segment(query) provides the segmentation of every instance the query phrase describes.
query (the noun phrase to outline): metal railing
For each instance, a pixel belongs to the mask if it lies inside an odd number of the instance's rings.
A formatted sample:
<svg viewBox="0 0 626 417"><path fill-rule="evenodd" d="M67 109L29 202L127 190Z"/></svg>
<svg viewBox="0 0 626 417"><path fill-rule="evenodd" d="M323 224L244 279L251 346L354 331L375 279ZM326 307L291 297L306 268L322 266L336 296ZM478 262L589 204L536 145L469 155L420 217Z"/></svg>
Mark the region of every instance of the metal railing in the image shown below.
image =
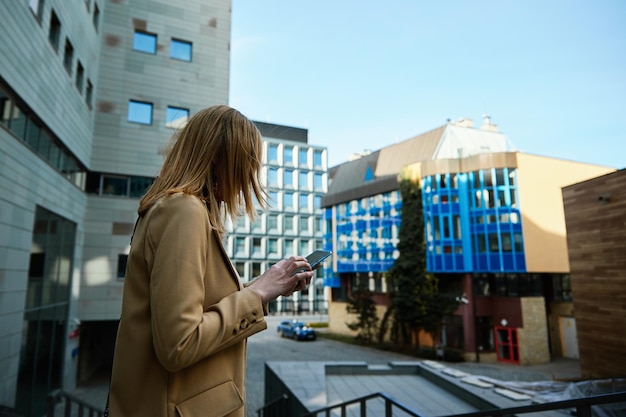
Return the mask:
<svg viewBox="0 0 626 417"><path fill-rule="evenodd" d="M495 417L550 411L576 409L576 417L592 417L591 407L603 404L609 404L626 402L626 392L620 392L554 402L501 409L495 409L459 414L450 415L446 417ZM392 417L394 407L395 407L413 417L422 417L421 415L412 410L385 394L379 392L362 397L343 403L323 408L303 415L302 417L316 417L322 413L327 417L330 417L333 411L340 411L342 417L347 417L347 408L352 405L359 404L359 413L360 417L367 417L366 402L371 399L382 398L385 404L385 412L384 417Z"/></svg>
<svg viewBox="0 0 626 417"><path fill-rule="evenodd" d="M55 390L48 395L47 413L46 417L55 417L56 409L61 407L60 404L64 401L62 406L63 412L63 417L85 417L102 417L104 414L104 410L87 403L74 395L61 390Z"/></svg>
<svg viewBox="0 0 626 417"><path fill-rule="evenodd" d="M279 397L275 399L257 411L257 415L260 417L282 417L288 415L288 397L285 393Z"/></svg>

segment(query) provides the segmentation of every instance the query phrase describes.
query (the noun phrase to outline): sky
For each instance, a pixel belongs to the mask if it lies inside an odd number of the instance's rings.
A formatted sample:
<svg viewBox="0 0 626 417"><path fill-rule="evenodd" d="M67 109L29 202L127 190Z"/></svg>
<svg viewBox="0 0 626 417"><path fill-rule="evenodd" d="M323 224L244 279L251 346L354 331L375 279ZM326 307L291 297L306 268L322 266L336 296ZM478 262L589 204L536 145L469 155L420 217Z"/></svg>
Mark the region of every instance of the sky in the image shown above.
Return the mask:
<svg viewBox="0 0 626 417"><path fill-rule="evenodd" d="M383 0L232 0L230 83L229 104L253 120L308 129L308 143L328 148L329 167L345 162L350 154L383 148L462 118L471 118L478 127L487 114L520 152L626 169L626 0Z"/></svg>

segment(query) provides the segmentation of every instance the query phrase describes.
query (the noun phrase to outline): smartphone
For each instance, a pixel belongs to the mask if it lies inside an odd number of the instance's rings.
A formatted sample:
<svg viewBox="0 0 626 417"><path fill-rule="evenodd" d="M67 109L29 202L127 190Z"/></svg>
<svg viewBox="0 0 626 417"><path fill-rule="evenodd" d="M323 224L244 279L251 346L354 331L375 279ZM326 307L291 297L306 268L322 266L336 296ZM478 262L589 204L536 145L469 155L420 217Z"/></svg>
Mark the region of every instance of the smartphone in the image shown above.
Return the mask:
<svg viewBox="0 0 626 417"><path fill-rule="evenodd" d="M311 266L311 268L313 268L332 254L332 252L330 251L320 250L316 250L310 254L306 257L307 261Z"/></svg>

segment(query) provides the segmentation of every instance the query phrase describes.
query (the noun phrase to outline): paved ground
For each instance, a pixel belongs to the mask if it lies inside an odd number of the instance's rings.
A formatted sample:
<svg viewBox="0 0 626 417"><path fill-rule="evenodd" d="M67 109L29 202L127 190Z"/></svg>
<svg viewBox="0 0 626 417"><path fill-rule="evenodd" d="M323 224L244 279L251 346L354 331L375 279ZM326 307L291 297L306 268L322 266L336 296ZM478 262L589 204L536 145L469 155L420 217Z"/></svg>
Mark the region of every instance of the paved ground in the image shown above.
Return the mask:
<svg viewBox="0 0 626 417"><path fill-rule="evenodd" d="M268 330L250 338L248 344L247 377L247 402L248 408L247 417L257 417L257 410L265 404L264 391L264 381L265 363L269 361L304 362L362 361L372 365L384 365L394 361L415 361L417 358L370 348L344 344L339 342L321 338L313 342L299 342L278 337L276 330L277 323L286 317L268 316ZM520 366L505 364L462 363L458 364L447 364L469 373L487 376L505 381L524 381L551 380L555 377L560 378L571 378L581 375L577 360L555 360L548 364L532 366ZM104 406L108 388L106 377L99 377L77 388L74 394L90 403ZM325 316L308 316L303 319L309 321L327 321Z"/></svg>

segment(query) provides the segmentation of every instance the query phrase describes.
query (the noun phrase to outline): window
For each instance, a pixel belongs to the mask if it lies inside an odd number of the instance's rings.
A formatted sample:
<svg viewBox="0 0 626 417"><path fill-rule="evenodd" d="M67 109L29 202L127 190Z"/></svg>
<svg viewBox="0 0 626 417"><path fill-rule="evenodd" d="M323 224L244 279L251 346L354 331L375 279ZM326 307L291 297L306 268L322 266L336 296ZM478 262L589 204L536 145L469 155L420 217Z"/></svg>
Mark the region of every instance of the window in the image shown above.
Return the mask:
<svg viewBox="0 0 626 417"><path fill-rule="evenodd" d="M313 200L314 204L314 209L321 209L322 201L322 197L318 195L315 195Z"/></svg>
<svg viewBox="0 0 626 417"><path fill-rule="evenodd" d="M283 150L284 158L284 164L289 165L293 165L293 147L291 147L285 146Z"/></svg>
<svg viewBox="0 0 626 417"><path fill-rule="evenodd" d="M283 231L286 232L294 232L294 216L292 215L285 215L283 219Z"/></svg>
<svg viewBox="0 0 626 417"><path fill-rule="evenodd" d="M235 240L235 246L234 250L235 254L241 256L245 255L245 238L243 237L236 237Z"/></svg>
<svg viewBox="0 0 626 417"><path fill-rule="evenodd" d="M77 64L76 76L75 83L76 87L81 95L82 93L83 86L84 80L84 69L81 62L80 63L80 59Z"/></svg>
<svg viewBox="0 0 626 417"><path fill-rule="evenodd" d="M246 266L245 262L235 262L235 268L240 278L246 277L245 276L245 272Z"/></svg>
<svg viewBox="0 0 626 417"><path fill-rule="evenodd" d="M99 25L100 11L98 6L97 3L94 3L94 8L93 17L92 21L93 21L94 28L95 28L97 32L99 28Z"/></svg>
<svg viewBox="0 0 626 417"><path fill-rule="evenodd" d="M314 166L317 167L321 167L323 166L322 161L322 151L318 150L315 150L314 153Z"/></svg>
<svg viewBox="0 0 626 417"><path fill-rule="evenodd" d="M274 163L278 162L278 145L274 144L270 144L268 147L268 155L267 159L269 163Z"/></svg>
<svg viewBox="0 0 626 417"><path fill-rule="evenodd" d="M309 223L308 218L304 217L301 217L299 221L299 231L308 233L309 231Z"/></svg>
<svg viewBox="0 0 626 417"><path fill-rule="evenodd" d="M126 254L118 254L117 276L117 277L122 279L125 278L125 274L128 257L128 255Z"/></svg>
<svg viewBox="0 0 626 417"><path fill-rule="evenodd" d="M10 118L11 112L11 104L12 102L10 97L0 88L0 124L8 126Z"/></svg>
<svg viewBox="0 0 626 417"><path fill-rule="evenodd" d="M268 244L268 248L267 249L268 255L278 255L278 239L274 238L269 238L267 244Z"/></svg>
<svg viewBox="0 0 626 417"><path fill-rule="evenodd" d="M262 239L259 237L254 237L252 240L252 256L257 257L261 256L262 254Z"/></svg>
<svg viewBox="0 0 626 417"><path fill-rule="evenodd" d="M274 191L268 191L268 205L273 208L275 208L278 202L278 192Z"/></svg>
<svg viewBox="0 0 626 417"><path fill-rule="evenodd" d="M315 173L314 176L314 189L317 190L323 190L323 174L319 173Z"/></svg>
<svg viewBox="0 0 626 417"><path fill-rule="evenodd" d="M299 175L299 188L302 189L307 189L309 188L308 181L308 173L306 172L300 172Z"/></svg>
<svg viewBox="0 0 626 417"><path fill-rule="evenodd" d="M148 125L152 124L152 113L153 105L149 103L130 100L128 108L128 121L134 123L144 124Z"/></svg>
<svg viewBox="0 0 626 417"><path fill-rule="evenodd" d="M190 42L175 39L171 39L170 50L170 58L190 62L192 59L192 43Z"/></svg>
<svg viewBox="0 0 626 417"><path fill-rule="evenodd" d="M72 65L74 62L74 48L71 43L69 39L65 39L65 51L63 55L63 65L65 68L68 74L72 74Z"/></svg>
<svg viewBox="0 0 626 417"><path fill-rule="evenodd" d="M133 41L133 49L142 52L152 54L156 54L157 40L157 35L145 32L135 31Z"/></svg>
<svg viewBox="0 0 626 417"><path fill-rule="evenodd" d="M302 165L307 165L308 159L308 154L307 149L300 149L299 152L299 164Z"/></svg>
<svg viewBox="0 0 626 417"><path fill-rule="evenodd" d="M269 231L278 231L278 215L274 214L270 214L269 216L268 214L268 222L267 227Z"/></svg>
<svg viewBox="0 0 626 417"><path fill-rule="evenodd" d="M293 210L294 206L294 194L292 193L285 193L284 196L283 207L284 209Z"/></svg>
<svg viewBox="0 0 626 417"><path fill-rule="evenodd" d="M294 255L294 241L291 239L285 239L284 242L284 246L283 257L287 258L293 255Z"/></svg>
<svg viewBox="0 0 626 417"><path fill-rule="evenodd" d="M300 194L299 197L299 208L300 210L304 210L308 209L308 194Z"/></svg>
<svg viewBox="0 0 626 417"><path fill-rule="evenodd" d="M275 168L269 168L268 171L268 186L277 187L278 185L278 170Z"/></svg>
<svg viewBox="0 0 626 417"><path fill-rule="evenodd" d="M144 195L147 190L153 182L153 179L149 177L130 177L130 197L140 197Z"/></svg>
<svg viewBox="0 0 626 417"><path fill-rule="evenodd" d="M189 118L189 110L183 108L168 106L166 110L166 127L170 128L179 129L183 127L187 122Z"/></svg>
<svg viewBox="0 0 626 417"><path fill-rule="evenodd" d="M85 101L89 109L90 108L91 110L92 104L93 90L93 86L90 80L88 78L86 85L85 97Z"/></svg>
<svg viewBox="0 0 626 417"><path fill-rule="evenodd" d="M42 13L43 5L43 0L29 0L29 6L34 15L38 21L40 21Z"/></svg>
<svg viewBox="0 0 626 417"><path fill-rule="evenodd" d="M103 175L102 178L102 195L107 195L128 196L128 177L111 176Z"/></svg>
<svg viewBox="0 0 626 417"><path fill-rule="evenodd" d="M49 40L56 52L59 46L61 28L61 24L54 10L52 10L51 13L49 32Z"/></svg>
<svg viewBox="0 0 626 417"><path fill-rule="evenodd" d="M285 170L283 174L283 187L289 188L293 188L294 186L294 171L292 170Z"/></svg>

